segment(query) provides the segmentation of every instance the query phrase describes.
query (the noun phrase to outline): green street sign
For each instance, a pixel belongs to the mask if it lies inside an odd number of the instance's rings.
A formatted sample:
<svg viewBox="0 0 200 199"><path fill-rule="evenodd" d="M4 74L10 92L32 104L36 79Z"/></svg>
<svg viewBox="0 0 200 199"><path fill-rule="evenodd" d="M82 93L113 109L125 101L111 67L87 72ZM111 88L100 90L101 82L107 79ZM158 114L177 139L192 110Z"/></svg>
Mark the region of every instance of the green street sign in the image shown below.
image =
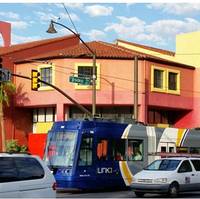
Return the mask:
<svg viewBox="0 0 200 199"><path fill-rule="evenodd" d="M76 83L84 85L91 85L91 79L80 77L70 76L69 78L69 82Z"/></svg>

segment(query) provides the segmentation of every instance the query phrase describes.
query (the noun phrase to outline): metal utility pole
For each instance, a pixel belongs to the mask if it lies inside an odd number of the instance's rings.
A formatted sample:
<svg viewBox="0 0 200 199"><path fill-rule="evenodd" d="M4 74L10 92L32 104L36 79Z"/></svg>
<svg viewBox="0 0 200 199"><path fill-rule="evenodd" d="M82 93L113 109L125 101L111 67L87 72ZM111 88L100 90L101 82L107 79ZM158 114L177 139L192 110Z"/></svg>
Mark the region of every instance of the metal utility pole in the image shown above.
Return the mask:
<svg viewBox="0 0 200 199"><path fill-rule="evenodd" d="M93 118L95 117L96 113L96 74L97 76L96 71L96 56L97 55L93 54L93 68L92 83L92 114Z"/></svg>
<svg viewBox="0 0 200 199"><path fill-rule="evenodd" d="M137 121L138 121L138 58L139 57L135 56L134 61L134 120Z"/></svg>
<svg viewBox="0 0 200 199"><path fill-rule="evenodd" d="M56 86L50 83L44 81L38 78L38 82L40 82L52 87L53 88L63 95L68 99L74 104L81 110L85 113L91 117L92 117L92 116L91 112L87 110L87 109L72 98L59 88ZM17 74L12 73L12 76L14 76L30 80L32 80L32 78L25 76Z"/></svg>
<svg viewBox="0 0 200 199"><path fill-rule="evenodd" d="M80 36L79 34L78 34L68 27L60 23L56 22L52 20L51 20L48 30L45 32L52 33L57 33L56 28L55 30L54 24L59 25L65 28L76 36L82 43L90 52L93 58L93 68L92 72L93 70L92 79L92 114L93 118L95 117L96 113L96 56L95 51L92 50L83 40Z"/></svg>

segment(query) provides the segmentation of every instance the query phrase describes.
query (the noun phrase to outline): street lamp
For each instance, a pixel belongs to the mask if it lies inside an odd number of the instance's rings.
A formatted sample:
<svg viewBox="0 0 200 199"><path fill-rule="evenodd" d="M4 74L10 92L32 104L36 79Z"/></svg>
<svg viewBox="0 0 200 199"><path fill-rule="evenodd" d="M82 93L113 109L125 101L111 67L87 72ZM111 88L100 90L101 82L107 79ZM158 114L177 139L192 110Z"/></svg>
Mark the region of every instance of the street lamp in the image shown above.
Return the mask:
<svg viewBox="0 0 200 199"><path fill-rule="evenodd" d="M96 113L96 55L94 51L82 40L79 34L78 34L68 27L60 23L56 22L52 20L51 21L49 27L47 31L47 33L57 33L56 28L55 30L54 24L59 25L65 28L76 36L90 52L92 56L93 60L93 64L92 77L92 114L93 118L95 117Z"/></svg>

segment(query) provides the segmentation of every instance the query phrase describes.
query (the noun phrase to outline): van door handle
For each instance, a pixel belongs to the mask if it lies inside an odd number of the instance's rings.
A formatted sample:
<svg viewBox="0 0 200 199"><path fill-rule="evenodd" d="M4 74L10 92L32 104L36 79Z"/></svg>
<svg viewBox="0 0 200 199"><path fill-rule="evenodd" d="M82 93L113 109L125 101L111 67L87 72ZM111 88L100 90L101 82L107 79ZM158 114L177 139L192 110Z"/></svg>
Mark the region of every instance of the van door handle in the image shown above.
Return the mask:
<svg viewBox="0 0 200 199"><path fill-rule="evenodd" d="M194 176L196 174L191 174L191 176Z"/></svg>

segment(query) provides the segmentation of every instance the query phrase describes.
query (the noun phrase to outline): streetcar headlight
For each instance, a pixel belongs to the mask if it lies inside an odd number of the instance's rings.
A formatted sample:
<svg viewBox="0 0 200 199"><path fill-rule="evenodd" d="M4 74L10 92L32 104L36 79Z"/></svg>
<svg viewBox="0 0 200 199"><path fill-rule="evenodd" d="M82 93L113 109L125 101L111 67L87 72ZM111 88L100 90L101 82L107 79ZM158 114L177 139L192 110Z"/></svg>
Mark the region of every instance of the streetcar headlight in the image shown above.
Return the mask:
<svg viewBox="0 0 200 199"><path fill-rule="evenodd" d="M66 176L70 176L71 174L71 169L63 169L61 172L62 174Z"/></svg>
<svg viewBox="0 0 200 199"><path fill-rule="evenodd" d="M164 183L162 184L167 183L167 178L156 178L158 179L154 179L154 183Z"/></svg>

